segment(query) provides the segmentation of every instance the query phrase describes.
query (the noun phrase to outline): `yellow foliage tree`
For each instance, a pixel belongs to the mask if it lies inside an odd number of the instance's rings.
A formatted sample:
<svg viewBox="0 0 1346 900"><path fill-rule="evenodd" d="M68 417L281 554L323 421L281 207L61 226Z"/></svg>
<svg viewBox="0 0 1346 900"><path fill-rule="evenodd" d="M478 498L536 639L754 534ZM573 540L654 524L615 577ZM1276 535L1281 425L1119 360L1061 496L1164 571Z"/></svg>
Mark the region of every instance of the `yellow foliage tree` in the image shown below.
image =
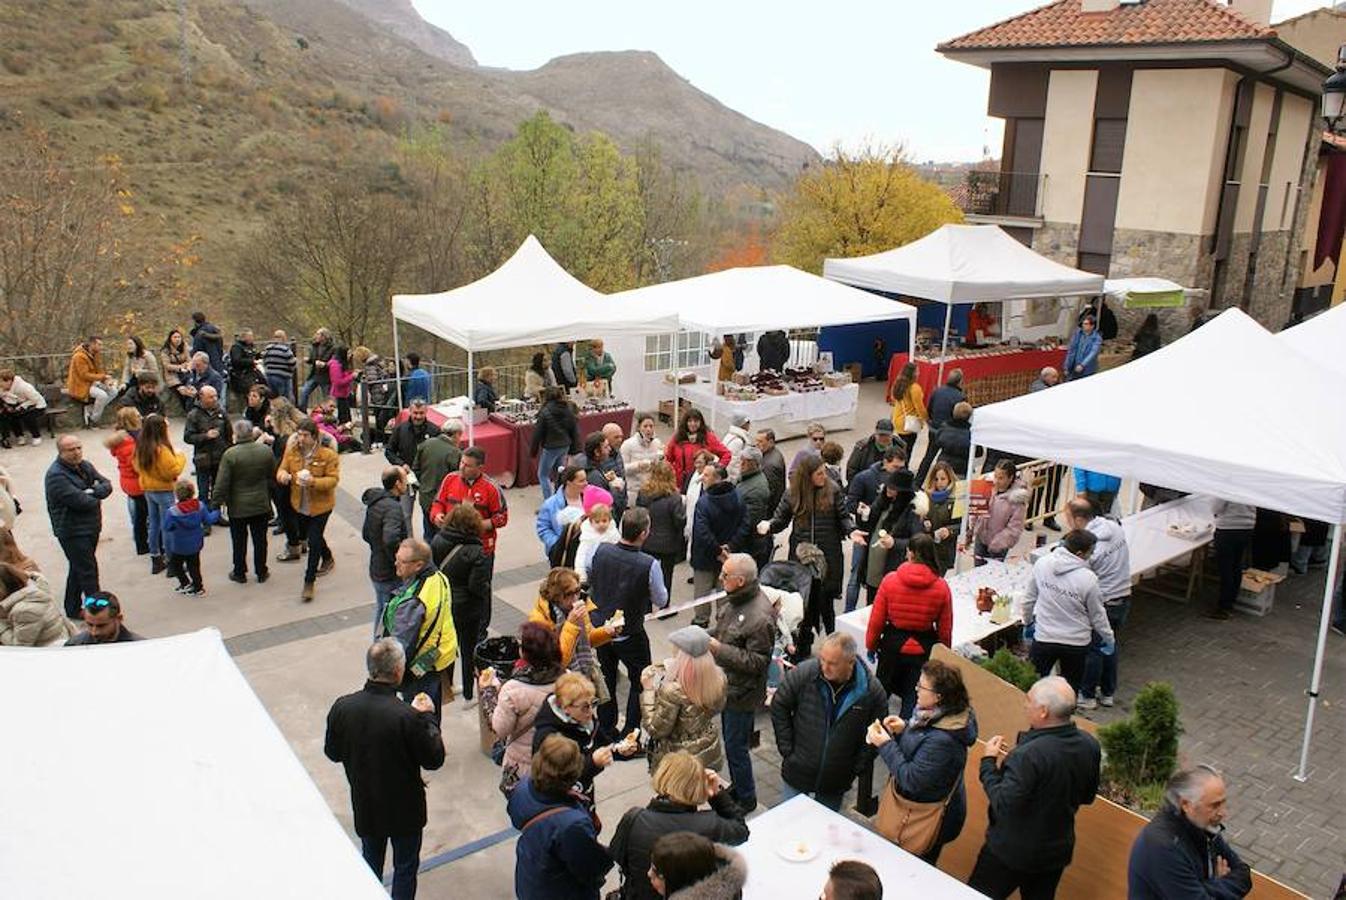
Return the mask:
<svg viewBox="0 0 1346 900"><path fill-rule="evenodd" d="M771 247L774 260L819 274L826 257L851 257L879 252L917 240L944 224L962 222L962 213L940 187L921 178L905 160L900 148L867 147L852 153L837 147L831 160L802 174L781 204L780 222Z"/></svg>

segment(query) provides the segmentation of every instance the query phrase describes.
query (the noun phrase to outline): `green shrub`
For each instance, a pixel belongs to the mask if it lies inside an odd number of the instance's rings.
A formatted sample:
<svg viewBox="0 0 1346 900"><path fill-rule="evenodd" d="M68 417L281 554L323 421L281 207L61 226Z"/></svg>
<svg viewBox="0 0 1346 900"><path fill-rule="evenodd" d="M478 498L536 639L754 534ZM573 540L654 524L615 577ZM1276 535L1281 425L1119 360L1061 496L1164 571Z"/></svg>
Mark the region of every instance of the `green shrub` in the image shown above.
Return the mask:
<svg viewBox="0 0 1346 900"><path fill-rule="evenodd" d="M1128 803L1157 806L1164 785L1177 769L1178 739L1181 729L1178 718L1178 704L1171 685L1161 682L1151 682L1144 687L1136 697L1133 714L1130 718L1098 728L1098 736L1105 755L1103 777Z"/></svg>
<svg viewBox="0 0 1346 900"><path fill-rule="evenodd" d="M1039 677L1034 667L1028 662L1017 657L1005 648L1001 648L988 660L981 664L986 670L1023 691L1027 692Z"/></svg>

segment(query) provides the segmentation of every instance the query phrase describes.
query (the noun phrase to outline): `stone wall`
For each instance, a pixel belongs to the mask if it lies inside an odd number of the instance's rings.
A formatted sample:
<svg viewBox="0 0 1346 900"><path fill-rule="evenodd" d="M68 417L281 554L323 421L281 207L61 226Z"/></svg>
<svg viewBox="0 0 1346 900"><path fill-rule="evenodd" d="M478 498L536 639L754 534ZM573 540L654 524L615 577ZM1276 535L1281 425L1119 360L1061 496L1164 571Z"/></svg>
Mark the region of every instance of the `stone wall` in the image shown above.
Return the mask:
<svg viewBox="0 0 1346 900"><path fill-rule="evenodd" d="M1292 233L1288 231L1264 233L1260 240L1249 313L1268 329L1275 331L1283 327L1290 318L1293 300L1293 289L1285 287L1288 280L1293 284L1296 279L1287 279L1286 261L1292 241Z"/></svg>
<svg viewBox="0 0 1346 900"><path fill-rule="evenodd" d="M1203 288L1209 286L1213 270L1213 262L1208 251L1210 244L1210 235L1182 234L1126 229L1118 229L1114 235L1110 277L1116 278L1153 276L1166 278L1188 288ZM1165 344L1187 333L1190 327L1189 311L1182 309L1156 310ZM1113 311L1118 316L1119 336L1130 337L1150 311L1119 309Z"/></svg>
<svg viewBox="0 0 1346 900"><path fill-rule="evenodd" d="M1077 265L1079 224L1047 222L1035 231L1031 247L1038 254L1070 267Z"/></svg>

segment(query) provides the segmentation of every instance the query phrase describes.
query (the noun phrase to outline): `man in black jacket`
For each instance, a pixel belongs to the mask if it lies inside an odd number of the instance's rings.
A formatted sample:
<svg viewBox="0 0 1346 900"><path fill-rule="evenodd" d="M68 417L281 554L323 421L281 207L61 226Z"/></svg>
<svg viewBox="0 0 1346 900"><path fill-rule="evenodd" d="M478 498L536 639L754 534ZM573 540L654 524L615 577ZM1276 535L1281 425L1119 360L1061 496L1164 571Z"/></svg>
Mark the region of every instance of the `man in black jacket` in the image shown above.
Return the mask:
<svg viewBox="0 0 1346 900"><path fill-rule="evenodd" d="M725 672L727 680L726 700L721 720L726 759L731 778L734 797L747 813L758 805L750 754L756 711L765 700L767 675L775 639L775 609L760 588L757 565L749 555L735 552L724 560L721 579L727 596L720 607L709 645L709 651Z"/></svg>
<svg viewBox="0 0 1346 900"><path fill-rule="evenodd" d="M389 466L382 471L382 488L371 488L364 491L361 499L367 509L362 529L362 537L370 548L369 574L373 586L376 603L374 626L376 634L386 606L401 582L396 573L395 566L396 552L402 541L410 537L402 511L400 498L407 493L406 476L399 466Z"/></svg>
<svg viewBox="0 0 1346 900"><path fill-rule="evenodd" d="M785 367L790 355L790 345L786 332L779 330L765 332L759 337L756 348L759 360L759 369L763 371L769 370L779 372Z"/></svg>
<svg viewBox="0 0 1346 900"><path fill-rule="evenodd" d="M971 404L964 401L955 405L952 417L939 431L931 433L931 442L939 452L941 460L948 463L961 478L965 473L971 448L971 425L970 420L973 412ZM924 473L918 472L917 484L924 484ZM932 455L929 462L933 465L934 459Z"/></svg>
<svg viewBox="0 0 1346 900"><path fill-rule="evenodd" d="M891 474L906 466L907 456L900 444L896 442L884 452L880 461L859 472L849 480L847 491L847 510L854 518L858 529L867 533L870 529L870 517L882 486ZM854 611L858 603L862 581L866 566L868 546L863 543L851 543L851 566L844 596L846 612Z"/></svg>
<svg viewBox="0 0 1346 900"><path fill-rule="evenodd" d="M936 435L953 417L953 411L957 404L966 401L966 396L962 388L963 374L961 369L953 369L947 376L945 384L935 389L932 393L927 406L929 414L929 433L926 449L917 469L917 484L923 485L928 471L939 448L936 442ZM956 469L961 475L964 470Z"/></svg>
<svg viewBox="0 0 1346 900"><path fill-rule="evenodd" d="M968 884L994 900L1002 900L1018 889L1022 900L1051 900L1074 851L1074 819L1079 806L1092 803L1098 789L1101 754L1099 744L1091 735L1078 729L1070 718L1076 704L1076 692L1064 678L1054 676L1041 679L1029 689L1026 706L1030 730L1019 735L1017 746L1007 753L1001 734L987 740L979 775L989 801L989 823L985 840Z"/></svg>
<svg viewBox="0 0 1346 900"><path fill-rule="evenodd" d="M236 399L235 407L241 409L245 406L248 390L263 379L258 366L261 352L256 348L253 331L244 328L231 346L228 355L228 382L229 394Z"/></svg>
<svg viewBox="0 0 1346 900"><path fill-rule="evenodd" d="M858 648L852 636L836 631L824 639L817 657L809 658L787 674L772 699L771 716L778 750L782 759L781 772L787 798L804 792L831 809L839 811L843 797L860 772L871 763L873 752L864 739L870 723L885 718L888 710L887 694L878 679L858 657Z"/></svg>
<svg viewBox="0 0 1346 900"><path fill-rule="evenodd" d="M762 455L761 469L767 480L770 487L769 508L774 511L786 490L787 467L783 455L776 445L776 435L773 429L761 429L755 433L755 443Z"/></svg>
<svg viewBox="0 0 1346 900"><path fill-rule="evenodd" d="M112 493L112 483L82 456L82 443L78 437L66 434L57 439L58 455L45 474L45 491L47 508L52 530L69 562L64 598L64 610L67 618L79 619L81 597L91 596L99 592L99 575L96 550L101 530L101 502Z"/></svg>
<svg viewBox="0 0 1346 900"><path fill-rule="evenodd" d="M776 509L770 505L771 487L761 469L763 460L762 453L754 446L744 448L740 456L740 477L736 489L744 504L746 523L755 523L771 517ZM753 559L759 570L769 563L772 550L772 537L757 534L755 529L749 527L745 542L745 549Z"/></svg>
<svg viewBox="0 0 1346 900"><path fill-rule="evenodd" d="M1246 896L1252 889L1251 870L1232 849L1223 836L1226 807L1226 787L1222 776L1213 768L1204 765L1176 773L1167 784L1164 806L1139 834L1133 844L1128 867L1128 900L1166 900L1170 898L1216 898L1232 900Z"/></svg>
<svg viewBox="0 0 1346 900"><path fill-rule="evenodd" d="M200 389L196 404L187 416L183 440L194 447L193 463L198 490L198 496L203 504L209 505L212 496L214 480L224 453L232 445L232 430L227 416L214 388L207 386ZM203 526L206 533L210 533L210 524Z"/></svg>
<svg viewBox="0 0 1346 900"><path fill-rule="evenodd" d="M427 819L425 789L420 769L435 770L444 764L445 752L431 699L423 693L417 694L408 706L396 696L406 663L404 650L397 638L385 638L374 643L367 652L368 680L361 691L338 698L328 715L324 749L329 760L343 764L350 785L355 829L361 840L363 857L381 881L388 842L392 844L394 869L391 896L396 900L413 900L423 831Z"/></svg>
<svg viewBox="0 0 1346 900"><path fill-rule="evenodd" d="M856 442L847 461L846 468L846 479L848 483L858 474L883 459L887 450L895 445L901 447L906 455L908 449L901 439L896 437L894 424L889 418L877 420L873 435Z"/></svg>
<svg viewBox="0 0 1346 900"><path fill-rule="evenodd" d="M408 410L408 418L400 422L390 431L384 447L385 458L390 464L400 467L404 474L410 474L420 444L428 438L438 436L441 432L440 428L428 420L427 405L423 399L417 398L411 401ZM408 490L400 499L408 536L414 536L412 516L415 505L414 490ZM417 489L427 491L433 495L440 485L416 485ZM427 541L432 535L426 534Z"/></svg>

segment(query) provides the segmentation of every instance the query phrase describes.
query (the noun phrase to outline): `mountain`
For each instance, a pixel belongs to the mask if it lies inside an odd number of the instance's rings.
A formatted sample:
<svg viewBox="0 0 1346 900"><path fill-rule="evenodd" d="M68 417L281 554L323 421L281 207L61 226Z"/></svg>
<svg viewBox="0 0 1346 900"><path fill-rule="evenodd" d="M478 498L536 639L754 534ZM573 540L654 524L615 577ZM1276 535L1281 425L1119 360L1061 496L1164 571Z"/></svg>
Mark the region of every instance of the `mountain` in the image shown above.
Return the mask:
<svg viewBox="0 0 1346 900"><path fill-rule="evenodd" d="M447 32L423 20L412 4L411 0L338 0L342 3L428 54L460 67L474 68L477 64L469 48L455 39Z"/></svg>

